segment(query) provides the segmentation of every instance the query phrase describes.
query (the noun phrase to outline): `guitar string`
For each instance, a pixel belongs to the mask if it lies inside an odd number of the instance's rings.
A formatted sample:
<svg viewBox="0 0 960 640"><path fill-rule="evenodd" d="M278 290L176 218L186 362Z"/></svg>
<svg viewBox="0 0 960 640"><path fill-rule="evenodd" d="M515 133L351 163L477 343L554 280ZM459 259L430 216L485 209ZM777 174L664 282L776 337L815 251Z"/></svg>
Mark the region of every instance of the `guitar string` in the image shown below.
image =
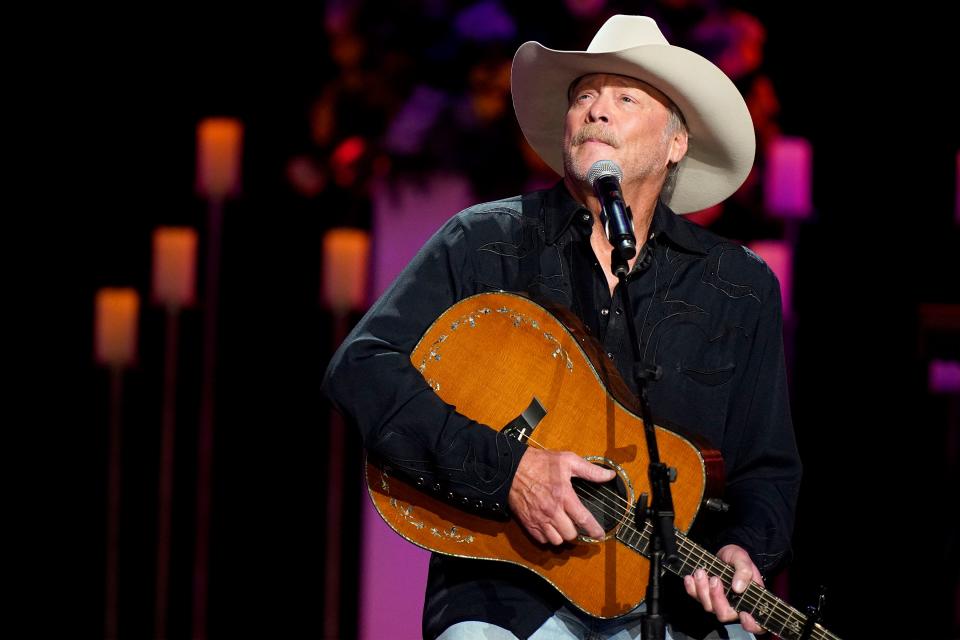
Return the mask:
<svg viewBox="0 0 960 640"><path fill-rule="evenodd" d="M751 582L742 594L734 594L738 599L737 605L747 604L751 607L748 613L755 613L758 605L762 603L765 597L770 600L771 612L758 614L764 617L763 623L769 626L771 621L781 625L781 631L784 631L793 618L798 618L800 623L805 622L806 617L788 604L778 598L759 584ZM682 561L681 569L689 567L692 571L701 566L731 583L735 572L730 565L717 558L682 535L678 535L678 544L687 555ZM619 512L616 505L612 505L604 498L611 496L625 504L629 504L622 497L601 485L581 485L582 493L598 499L602 506L613 508L613 513L601 507L602 513L617 520L625 516L627 512ZM649 524L641 531L628 524L624 524L623 529L632 534L639 536L645 547L649 545ZM699 555L700 564L693 561L694 554ZM727 588L726 592L729 598L730 592ZM741 606L741 610L746 610L746 606Z"/></svg>
<svg viewBox="0 0 960 640"><path fill-rule="evenodd" d="M765 596L773 600L771 604L772 612L764 615L766 625L772 620L781 625L781 633L785 630L794 614L800 617L801 623L807 620L805 616L758 584L751 582L743 593L739 594L738 605L746 601L754 612ZM598 499L601 513L618 521L627 514L631 506L629 502L617 493L602 485L580 485L584 492L593 491L592 497ZM684 536L678 536L679 546L690 556L696 551L702 561L707 561L703 568L709 569L727 582L732 582L734 571L731 565L722 561L697 545ZM624 523L623 528L629 533L638 535L642 539L647 536L646 544L650 544L646 526L642 532L631 525ZM683 558L682 567L691 566L694 570L702 566ZM545 451L546 447L529 436L525 439ZM605 498L611 497L622 504L611 503ZM751 593L751 589L761 589L760 593ZM623 512L618 511L621 505L625 508ZM605 508L612 508L612 512ZM730 590L726 590L728 597Z"/></svg>
<svg viewBox="0 0 960 640"><path fill-rule="evenodd" d="M790 605L758 584L751 582L742 594L738 594L737 606L751 614L763 616L763 626L769 630L775 630L771 622L780 625L780 634L786 632L794 618L798 619L793 625L792 631L807 621L806 617ZM689 566L694 570L701 566L722 579L728 584L732 581L735 572L730 565L717 558L682 535L678 535L678 545L691 560L682 559L682 568ZM631 506L627 500L604 485L592 484L579 485L584 492L592 492L591 497L596 498L599 511L618 522L627 514ZM642 532L625 522L621 529L640 537L641 541L649 544L648 523ZM815 637L819 640L837 638L821 627L815 627L810 637ZM770 613L756 614L756 609L765 599L769 601ZM525 440L543 450L548 450L545 446L528 435ZM700 557L701 565L692 561L694 553ZM742 606L745 603L751 606L749 610ZM726 589L725 592L729 598L730 589ZM608 501L611 496L615 502Z"/></svg>
<svg viewBox="0 0 960 640"><path fill-rule="evenodd" d="M733 595L738 598L737 605L747 604L752 606L749 612L744 606L740 609L753 614L765 598L771 600L769 613L756 615L764 617L763 624L769 629L774 629L770 625L771 620L780 625L783 633L794 617L798 619L798 625L806 621L805 616L757 583L751 582L743 593ZM683 568L689 567L694 570L702 566L730 582L735 572L729 564L723 562L682 535L678 535L678 544L687 554L690 559L682 558L681 563ZM645 547L649 545L649 523L641 532L627 523L622 528L639 536ZM694 552L699 555L701 561L707 561L707 564L698 564L692 561ZM619 517L626 514L614 514L604 511L604 515ZM582 487L586 491L589 487ZM729 589L725 592L729 595Z"/></svg>
<svg viewBox="0 0 960 640"><path fill-rule="evenodd" d="M584 489L598 486L598 492L593 495L599 498L603 515L612 516L618 521L627 514L632 505L617 493L602 485L588 485ZM754 596L758 599L753 604L754 608L765 593L774 601L773 610L776 614L781 605L787 609L786 620L775 620L782 625L781 632L785 631L792 613L799 614L802 622L807 619L786 603L757 584L751 582L748 587L740 597L740 604L744 601L753 589L759 589L760 593ZM694 551L698 552L702 560L708 560L715 569L719 561L722 574L733 573L732 567L716 558L680 534L678 538L680 548L686 546L688 554ZM811 637L819 640L840 639L819 625L815 625L812 630ZM625 523L623 528L628 529L630 533L639 535L642 541L647 532L648 524L642 532ZM623 504L624 512L618 515L618 504L608 502L605 498L604 493ZM528 436L526 441L531 442L543 449L547 449ZM607 506L614 510L612 514L606 511ZM771 615L767 617L767 624L775 616ZM688 564L686 559L683 559L682 565ZM690 562L691 566L697 566Z"/></svg>
<svg viewBox="0 0 960 640"><path fill-rule="evenodd" d="M764 624L769 624L771 620L780 624L783 631L793 617L799 616L801 624L806 618L789 605L764 589L761 585L751 582L742 594L734 594L739 597L738 604L745 603L751 605L752 609L746 612L756 611L757 606L763 602L764 596L773 600L771 604L772 611L768 614L759 614L765 617ZM730 582L733 577L734 571L730 565L717 558L688 539L684 536L678 536L678 544L687 554L690 559L682 558L682 568L689 567L694 570L702 566ZM645 547L649 545L649 525L645 526L642 532L628 524L624 524L623 528L630 533L639 536ZM694 563L692 560L695 551L702 561L707 561L706 565ZM610 513L604 510L605 515L617 518L627 514ZM785 608L787 611L780 611L779 608ZM585 494L588 487L583 487ZM760 589L759 593L751 592ZM726 593L729 597L729 588ZM741 608L746 611L746 606Z"/></svg>

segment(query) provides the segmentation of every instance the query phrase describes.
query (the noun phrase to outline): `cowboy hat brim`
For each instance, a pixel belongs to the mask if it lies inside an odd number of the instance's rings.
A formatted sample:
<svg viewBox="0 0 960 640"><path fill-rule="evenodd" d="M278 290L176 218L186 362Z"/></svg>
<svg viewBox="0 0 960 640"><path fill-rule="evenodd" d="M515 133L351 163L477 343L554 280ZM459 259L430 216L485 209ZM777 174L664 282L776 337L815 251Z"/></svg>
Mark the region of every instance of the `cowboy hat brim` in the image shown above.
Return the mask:
<svg viewBox="0 0 960 640"><path fill-rule="evenodd" d="M532 147L551 168L563 175L563 138L568 91L573 81L586 74L604 73L628 76L648 83L669 97L683 114L690 135L687 154L681 163L672 194L664 194L665 203L677 213L689 213L709 207L731 196L746 178L753 164L756 143L753 124L743 98L731 80L710 61L686 49L666 44L645 44L616 51L590 52L552 50L532 41L522 45L514 56L511 79L514 108L521 128Z"/></svg>

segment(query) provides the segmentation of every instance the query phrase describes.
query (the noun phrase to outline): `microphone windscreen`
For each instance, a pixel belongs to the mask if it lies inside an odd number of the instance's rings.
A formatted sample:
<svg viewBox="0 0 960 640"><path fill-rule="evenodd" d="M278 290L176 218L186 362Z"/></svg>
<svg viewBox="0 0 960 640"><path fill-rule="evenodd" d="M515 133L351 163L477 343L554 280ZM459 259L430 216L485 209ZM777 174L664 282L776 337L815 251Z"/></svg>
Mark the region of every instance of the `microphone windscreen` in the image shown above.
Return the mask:
<svg viewBox="0 0 960 640"><path fill-rule="evenodd" d="M594 163L588 171L587 178L592 187L598 178L611 176L615 176L619 183L622 179L623 174L619 165L611 160L599 160Z"/></svg>

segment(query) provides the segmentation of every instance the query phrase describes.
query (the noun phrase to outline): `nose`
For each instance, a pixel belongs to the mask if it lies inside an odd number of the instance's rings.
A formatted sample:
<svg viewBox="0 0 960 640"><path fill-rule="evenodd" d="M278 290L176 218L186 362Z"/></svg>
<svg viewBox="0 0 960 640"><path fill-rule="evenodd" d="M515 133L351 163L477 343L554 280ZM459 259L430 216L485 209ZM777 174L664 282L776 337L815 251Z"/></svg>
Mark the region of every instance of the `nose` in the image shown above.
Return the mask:
<svg viewBox="0 0 960 640"><path fill-rule="evenodd" d="M609 123L609 116L611 111L610 98L606 92L602 92L590 105L587 115L590 122L598 122Z"/></svg>

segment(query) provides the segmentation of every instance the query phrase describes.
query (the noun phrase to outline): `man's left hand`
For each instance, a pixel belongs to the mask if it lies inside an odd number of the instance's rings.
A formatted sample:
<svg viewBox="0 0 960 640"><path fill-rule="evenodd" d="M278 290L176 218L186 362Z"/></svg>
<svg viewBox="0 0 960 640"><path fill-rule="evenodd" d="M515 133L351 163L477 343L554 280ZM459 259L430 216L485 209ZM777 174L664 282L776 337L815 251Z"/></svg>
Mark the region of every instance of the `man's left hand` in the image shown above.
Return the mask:
<svg viewBox="0 0 960 640"><path fill-rule="evenodd" d="M730 605L726 597L723 584L716 576L710 576L702 569L697 569L693 574L684 577L684 586L690 596L700 601L704 609L715 614L718 620L725 623L739 621L745 630L751 633L762 633L766 630L759 626L751 615L745 612L737 613ZM763 586L763 577L744 548L731 544L721 548L716 554L719 559L731 565L735 571L732 586L734 592L743 593L751 580Z"/></svg>

